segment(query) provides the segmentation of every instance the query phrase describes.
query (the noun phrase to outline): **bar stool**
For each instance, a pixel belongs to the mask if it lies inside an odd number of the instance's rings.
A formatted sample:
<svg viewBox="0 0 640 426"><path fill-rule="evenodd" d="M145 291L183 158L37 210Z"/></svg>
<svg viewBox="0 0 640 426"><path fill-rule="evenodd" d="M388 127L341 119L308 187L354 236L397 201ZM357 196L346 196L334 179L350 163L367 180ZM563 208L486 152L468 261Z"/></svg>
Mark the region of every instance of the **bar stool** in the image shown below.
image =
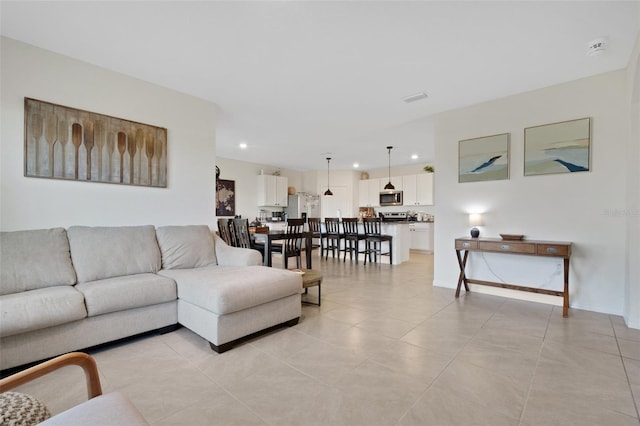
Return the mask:
<svg viewBox="0 0 640 426"><path fill-rule="evenodd" d="M343 262L347 261L346 260L346 255L349 251L350 259L351 261L355 252L355 256L356 264L358 263L358 256L360 252L359 249L359 242L365 239L365 235L358 232L358 218L343 218L342 223L343 223L345 244Z"/></svg>
<svg viewBox="0 0 640 426"><path fill-rule="evenodd" d="M391 235L381 234L381 218L363 218L364 231L365 237L365 265L368 257L371 263L371 254L374 254L374 261L377 262L377 256L389 255L390 264L393 264L392 242L393 237ZM389 251L385 253L382 252L382 242L388 242Z"/></svg>
<svg viewBox="0 0 640 426"><path fill-rule="evenodd" d="M327 259L329 250L331 250L333 259L335 256L335 251L338 250L338 261L340 256L340 242L344 239L344 235L340 231L340 225L339 218L325 218L325 232L326 244L325 259Z"/></svg>

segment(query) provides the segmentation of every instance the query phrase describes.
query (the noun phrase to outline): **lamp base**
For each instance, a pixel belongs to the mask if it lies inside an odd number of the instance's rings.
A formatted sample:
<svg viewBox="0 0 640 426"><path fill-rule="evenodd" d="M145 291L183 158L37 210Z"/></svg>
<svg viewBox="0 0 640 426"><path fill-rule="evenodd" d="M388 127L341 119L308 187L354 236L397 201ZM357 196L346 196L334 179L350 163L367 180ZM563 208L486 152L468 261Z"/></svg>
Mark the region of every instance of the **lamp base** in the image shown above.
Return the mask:
<svg viewBox="0 0 640 426"><path fill-rule="evenodd" d="M470 234L472 238L478 238L480 234L480 232L478 228L475 227L470 230Z"/></svg>

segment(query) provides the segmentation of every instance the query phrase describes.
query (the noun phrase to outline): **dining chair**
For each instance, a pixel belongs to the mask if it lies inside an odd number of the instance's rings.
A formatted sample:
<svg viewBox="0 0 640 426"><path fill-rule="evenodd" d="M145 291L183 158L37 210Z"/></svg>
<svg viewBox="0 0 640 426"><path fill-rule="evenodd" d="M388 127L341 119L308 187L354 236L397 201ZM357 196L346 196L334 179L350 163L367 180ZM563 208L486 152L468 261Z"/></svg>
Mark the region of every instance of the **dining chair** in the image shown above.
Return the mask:
<svg viewBox="0 0 640 426"><path fill-rule="evenodd" d="M232 222L233 235L235 236L235 247L254 249L259 251L264 258L264 244L255 241L255 239L251 237L249 230L249 224L248 219L233 219Z"/></svg>
<svg viewBox="0 0 640 426"><path fill-rule="evenodd" d="M326 240L325 255L325 259L329 258L328 257L329 250L331 250L333 259L335 256L335 252L338 251L338 261L340 256L340 250L341 242L344 238L344 234L340 230L340 223L339 218L325 218L325 236Z"/></svg>
<svg viewBox="0 0 640 426"><path fill-rule="evenodd" d="M365 239L365 265L367 261L368 256L371 263L371 255L373 254L374 261L377 262L377 256L389 256L390 264L392 264L393 257L392 242L393 237L391 235L381 234L381 219L378 217L374 218L363 218L363 223ZM388 242L388 252L382 252L382 242Z"/></svg>
<svg viewBox="0 0 640 426"><path fill-rule="evenodd" d="M291 256L296 258L296 266L299 270L302 266L301 252L302 252L304 236L304 219L294 219L288 219L285 235L282 244L272 244L272 252L282 254L283 260L284 268L288 270L288 260Z"/></svg>
<svg viewBox="0 0 640 426"><path fill-rule="evenodd" d="M223 218L219 218L217 221L218 229L218 233L223 240L230 246L235 246L235 242L232 237L231 223L229 219Z"/></svg>
<svg viewBox="0 0 640 426"><path fill-rule="evenodd" d="M320 248L320 257L322 257L324 253L324 245L323 241L324 239L324 235L321 230L321 222L320 218L308 218L307 220L309 228L309 232L311 232L311 236L312 240L318 238L318 244L312 243L311 249Z"/></svg>
<svg viewBox="0 0 640 426"><path fill-rule="evenodd" d="M342 221L344 232L344 256L343 261L345 263L347 251L350 256L350 260L353 260L353 255L355 254L356 265L358 262L358 256L361 252L359 248L360 246L360 241L365 240L365 235L358 230L358 218L343 218Z"/></svg>

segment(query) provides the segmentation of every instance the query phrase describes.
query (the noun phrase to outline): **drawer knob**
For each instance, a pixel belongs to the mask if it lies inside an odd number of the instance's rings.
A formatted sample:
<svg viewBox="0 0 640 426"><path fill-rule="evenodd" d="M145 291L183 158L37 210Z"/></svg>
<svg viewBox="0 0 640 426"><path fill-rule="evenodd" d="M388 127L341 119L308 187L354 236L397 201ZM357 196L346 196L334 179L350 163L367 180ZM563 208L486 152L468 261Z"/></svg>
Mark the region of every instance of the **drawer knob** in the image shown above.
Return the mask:
<svg viewBox="0 0 640 426"><path fill-rule="evenodd" d="M511 246L509 245L501 245L501 249L504 250L511 250Z"/></svg>
<svg viewBox="0 0 640 426"><path fill-rule="evenodd" d="M470 243L465 242L465 243L462 244L462 246L466 248L466 247L470 247Z"/></svg>
<svg viewBox="0 0 640 426"><path fill-rule="evenodd" d="M548 247L547 249L546 247L546 252L550 254L556 254L557 252L557 248L553 247Z"/></svg>

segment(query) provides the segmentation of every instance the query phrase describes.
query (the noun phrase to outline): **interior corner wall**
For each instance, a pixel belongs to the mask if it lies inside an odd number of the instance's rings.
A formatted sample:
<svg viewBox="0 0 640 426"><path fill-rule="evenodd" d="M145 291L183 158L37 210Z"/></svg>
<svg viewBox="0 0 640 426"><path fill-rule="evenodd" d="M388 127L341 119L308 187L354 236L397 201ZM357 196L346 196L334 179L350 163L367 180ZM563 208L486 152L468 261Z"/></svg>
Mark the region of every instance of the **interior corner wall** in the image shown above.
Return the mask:
<svg viewBox="0 0 640 426"><path fill-rule="evenodd" d="M499 233L523 234L529 239L573 242L570 272L570 307L620 315L623 311L625 294L625 246L626 220L623 213L626 206L626 157L629 133L625 70L620 70L439 114L435 121L436 155L437 171L435 209L437 224L435 231L434 285L448 287L457 286L459 270L454 249L454 238L469 235L468 212L483 212L485 225L481 229L481 237L499 237ZM574 119L592 117L591 165L588 172L532 176L524 176L524 128ZM480 279L556 289L562 289L562 260L488 253L472 253L469 262L469 275ZM466 183L458 183L458 141L502 133L510 133L509 180ZM541 295L490 287L473 286L472 290L519 298L548 299ZM557 304L560 298L549 296Z"/></svg>
<svg viewBox="0 0 640 426"><path fill-rule="evenodd" d="M1 59L0 208L0 229L4 231L77 225L104 226L151 224L156 226L170 224L206 224L213 228L215 218L215 104L7 38L2 37L0 47ZM24 97L31 98L130 120L167 128L168 181L167 188L156 188L24 177Z"/></svg>
<svg viewBox="0 0 640 426"><path fill-rule="evenodd" d="M629 327L640 328L640 262L637 261L640 257L640 170L638 166L640 162L640 32L636 41L635 50L631 57L630 63L627 72L628 96L630 108L629 115L630 119L627 164L627 207L626 211L627 225L626 279L626 293L624 314L625 322Z"/></svg>

